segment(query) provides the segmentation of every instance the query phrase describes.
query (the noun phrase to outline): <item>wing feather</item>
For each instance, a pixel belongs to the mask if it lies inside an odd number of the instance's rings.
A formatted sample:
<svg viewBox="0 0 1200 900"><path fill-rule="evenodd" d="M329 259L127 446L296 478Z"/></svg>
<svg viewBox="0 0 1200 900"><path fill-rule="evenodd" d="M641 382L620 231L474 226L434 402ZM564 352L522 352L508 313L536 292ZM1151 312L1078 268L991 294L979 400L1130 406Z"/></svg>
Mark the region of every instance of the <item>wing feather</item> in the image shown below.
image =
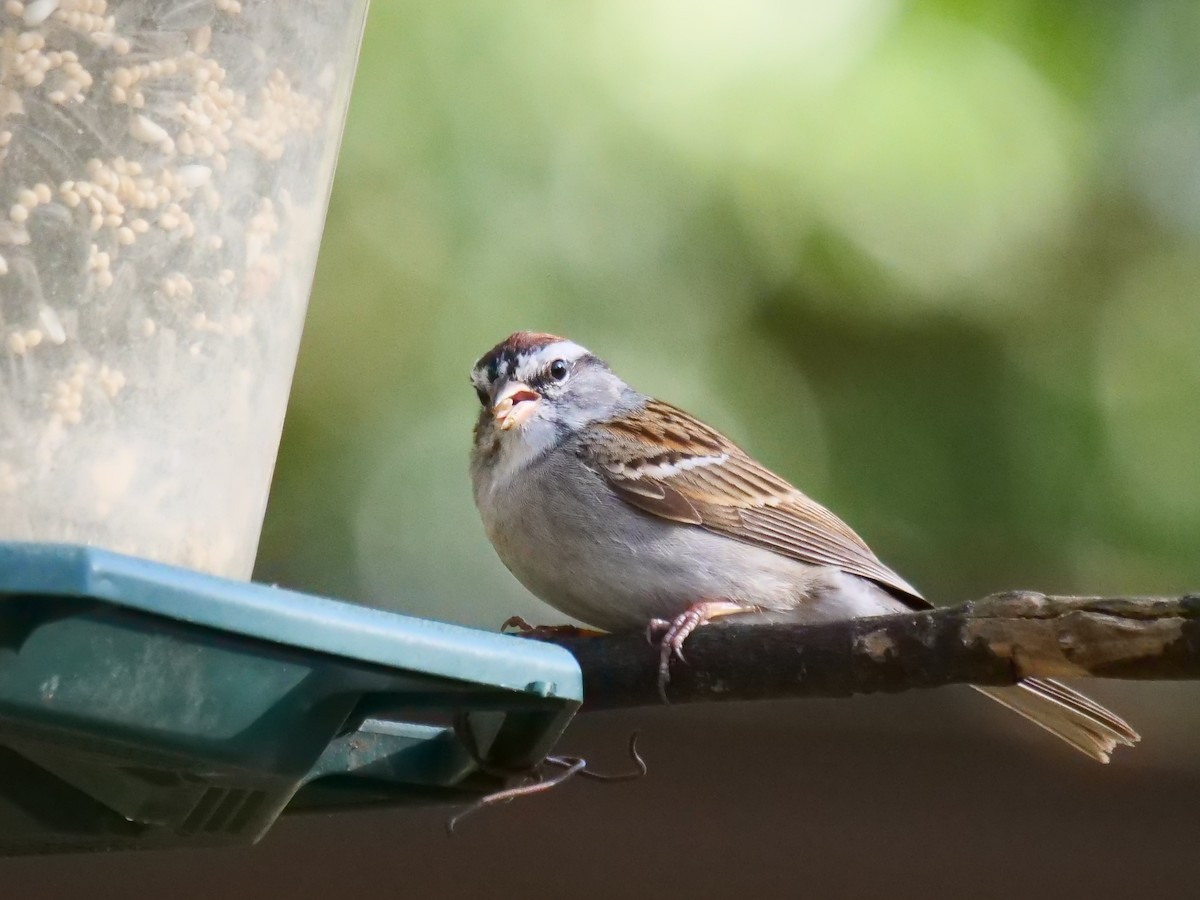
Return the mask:
<svg viewBox="0 0 1200 900"><path fill-rule="evenodd" d="M580 450L585 462L605 480L619 497L638 509L670 521L701 527L803 562L833 567L871 580L892 591L916 609L929 606L915 589L882 563L856 533L833 513L757 462L722 435L672 405L652 400L640 409L597 427L607 430L606 440L587 444Z"/></svg>

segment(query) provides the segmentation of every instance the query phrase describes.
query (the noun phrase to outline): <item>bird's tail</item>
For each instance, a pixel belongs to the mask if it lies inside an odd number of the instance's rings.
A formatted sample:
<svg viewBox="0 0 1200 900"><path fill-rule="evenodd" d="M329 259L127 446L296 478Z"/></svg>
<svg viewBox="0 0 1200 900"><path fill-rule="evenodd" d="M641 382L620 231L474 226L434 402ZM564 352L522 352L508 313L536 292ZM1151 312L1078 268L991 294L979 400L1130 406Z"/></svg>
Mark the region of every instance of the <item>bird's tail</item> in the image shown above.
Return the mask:
<svg viewBox="0 0 1200 900"><path fill-rule="evenodd" d="M1050 732L1085 754L1102 763L1109 763L1110 755L1117 745L1131 746L1140 740L1140 735L1118 716L1081 694L1056 681L1045 679L1027 679L1012 687L976 687L980 692Z"/></svg>

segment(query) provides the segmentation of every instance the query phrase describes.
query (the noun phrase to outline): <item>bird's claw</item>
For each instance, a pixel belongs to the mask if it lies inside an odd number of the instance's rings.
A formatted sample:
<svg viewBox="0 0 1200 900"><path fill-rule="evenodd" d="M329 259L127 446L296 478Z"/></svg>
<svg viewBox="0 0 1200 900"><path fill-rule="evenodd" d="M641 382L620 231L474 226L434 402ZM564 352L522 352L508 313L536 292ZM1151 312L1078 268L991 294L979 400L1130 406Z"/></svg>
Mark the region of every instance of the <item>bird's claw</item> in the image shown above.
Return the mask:
<svg viewBox="0 0 1200 900"><path fill-rule="evenodd" d="M512 615L502 623L499 629L502 633L506 632L511 629L519 633L526 634L534 630L534 626L530 625L524 618L519 615Z"/></svg>
<svg viewBox="0 0 1200 900"><path fill-rule="evenodd" d="M531 625L519 615L514 615L501 624L500 631L505 633L512 629L513 633L526 637L535 639L552 640L558 638L591 637L601 636L603 632L568 624L558 625Z"/></svg>
<svg viewBox="0 0 1200 900"><path fill-rule="evenodd" d="M673 657L678 659L681 663L688 664L682 649L684 643L690 634L708 619L707 604L696 604L667 624L667 628L661 639L658 672L658 691L663 703L670 703L665 690L670 681L670 665Z"/></svg>
<svg viewBox="0 0 1200 900"><path fill-rule="evenodd" d="M645 632L647 643L654 644L659 634L669 631L672 623L666 619L658 618L653 618L648 623Z"/></svg>
<svg viewBox="0 0 1200 900"><path fill-rule="evenodd" d="M687 661L682 651L683 644L694 631L714 618L747 611L747 607L728 601L707 601L694 604L672 620L652 619L647 628L647 638L652 641L656 632L665 630L661 639L658 672L658 693L664 703L670 703L665 689L670 681L670 665L673 657L687 665Z"/></svg>

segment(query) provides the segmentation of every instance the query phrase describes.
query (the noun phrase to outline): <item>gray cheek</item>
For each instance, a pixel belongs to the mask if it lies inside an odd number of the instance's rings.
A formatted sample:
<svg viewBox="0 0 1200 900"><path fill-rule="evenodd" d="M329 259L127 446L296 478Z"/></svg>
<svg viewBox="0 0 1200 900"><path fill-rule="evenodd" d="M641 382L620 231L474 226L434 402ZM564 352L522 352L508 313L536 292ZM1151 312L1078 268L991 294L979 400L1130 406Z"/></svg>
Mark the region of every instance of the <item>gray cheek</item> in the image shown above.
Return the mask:
<svg viewBox="0 0 1200 900"><path fill-rule="evenodd" d="M590 379L577 382L564 392L555 405L558 409L557 424L565 434L577 432L590 424L607 418L613 415L619 407L621 396L621 384L612 378L600 380Z"/></svg>

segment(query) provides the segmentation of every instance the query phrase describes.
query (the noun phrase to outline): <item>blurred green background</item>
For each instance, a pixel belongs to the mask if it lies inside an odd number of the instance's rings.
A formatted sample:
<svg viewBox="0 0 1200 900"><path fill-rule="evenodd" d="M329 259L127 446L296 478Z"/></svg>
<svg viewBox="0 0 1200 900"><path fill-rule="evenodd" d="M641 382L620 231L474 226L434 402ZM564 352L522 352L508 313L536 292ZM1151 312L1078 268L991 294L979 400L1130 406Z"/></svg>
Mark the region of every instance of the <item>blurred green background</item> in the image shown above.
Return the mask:
<svg viewBox="0 0 1200 900"><path fill-rule="evenodd" d="M1017 587L1099 593L1182 591L1200 584L1200 416L1200 5L1175 3L1103 4L979 0L703 3L663 0L376 3L371 13L260 556L258 576L422 615L493 628L511 613L562 621L527 595L494 558L472 507L465 461L477 405L466 378L474 358L511 331L526 327L566 334L606 358L635 386L696 412L851 522L887 562L939 603Z"/></svg>

